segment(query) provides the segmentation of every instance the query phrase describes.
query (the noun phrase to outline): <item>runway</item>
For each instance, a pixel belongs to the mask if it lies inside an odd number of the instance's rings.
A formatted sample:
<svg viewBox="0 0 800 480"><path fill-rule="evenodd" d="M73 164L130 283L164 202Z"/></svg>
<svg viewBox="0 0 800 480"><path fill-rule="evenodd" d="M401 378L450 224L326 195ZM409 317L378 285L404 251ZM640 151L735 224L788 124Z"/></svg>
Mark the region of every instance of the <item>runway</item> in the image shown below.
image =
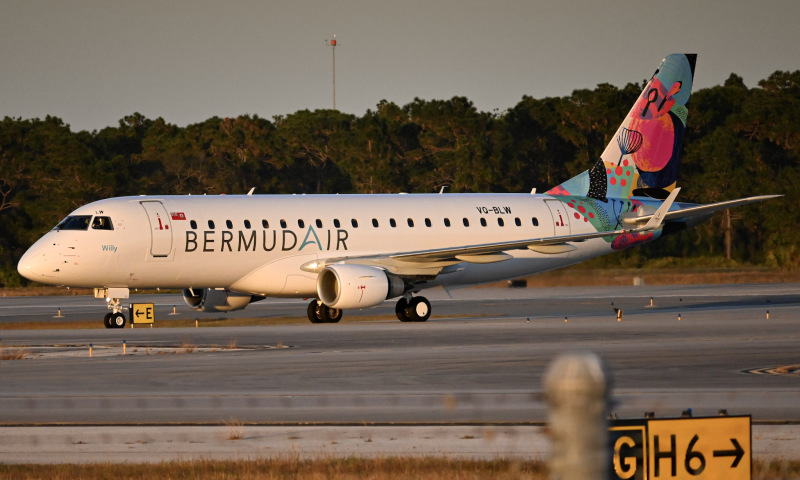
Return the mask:
<svg viewBox="0 0 800 480"><path fill-rule="evenodd" d="M712 308L721 302L743 304L753 307L775 303L797 302L800 297L800 284L792 283L771 284L703 285L650 285L631 287L499 288L480 287L445 291L441 288L424 291L424 295L432 301L434 319L453 316L498 317L522 316L543 317L576 314L606 316L611 302L634 312L649 304L652 297L658 308ZM47 297L0 297L0 323L33 322L61 323L78 320L97 320L99 326L103 316L108 310L103 299L96 299L89 296L51 296ZM181 294L139 294L132 291L131 298L123 303L154 303L158 321L189 319L202 321L217 318L269 318L292 317L305 318L306 300L273 298L250 304L245 309L226 313L207 313L194 311L185 306ZM346 311L345 320L380 315L394 318L394 301L390 300L380 306L360 311ZM503 302L503 308L498 308L497 302ZM60 310L62 316L56 319Z"/></svg>
<svg viewBox="0 0 800 480"><path fill-rule="evenodd" d="M394 304L347 316L340 325L295 324L221 328L199 328L157 328L170 320L164 314L154 328L108 330L101 327L102 301L81 297L67 299L88 310L73 314L65 297L2 299L2 322L13 322L60 305L68 317L98 318L98 330L1 330L2 348L23 347L30 353L27 359L0 361L0 422L9 425L221 425L228 424L265 425L508 425L536 427L547 420L541 376L553 358L564 351L591 350L604 359L613 377L612 411L620 418L639 418L647 411L659 417L674 417L690 407L695 416L715 415L722 408L732 415L751 414L754 422L800 422L800 287L796 284L763 285L515 289L475 289L429 294L435 313L428 322L408 324L389 319ZM250 316L304 316L305 302L283 300L243 311ZM159 296L160 309L170 311L173 300ZM625 313L620 322L612 310L612 302ZM386 320L363 320L376 314L386 315ZM197 316L183 308L182 315Z"/></svg>

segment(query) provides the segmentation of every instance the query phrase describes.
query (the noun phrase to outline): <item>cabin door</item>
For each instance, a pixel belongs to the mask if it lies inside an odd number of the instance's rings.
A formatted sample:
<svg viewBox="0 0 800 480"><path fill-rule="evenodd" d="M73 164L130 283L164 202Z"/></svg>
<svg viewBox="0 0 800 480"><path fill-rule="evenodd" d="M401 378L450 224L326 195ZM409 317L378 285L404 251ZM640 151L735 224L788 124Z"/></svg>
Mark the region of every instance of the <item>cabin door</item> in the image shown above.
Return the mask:
<svg viewBox="0 0 800 480"><path fill-rule="evenodd" d="M150 252L153 257L167 257L171 254L173 241L170 218L162 203L158 201L142 201L141 204L146 212L150 224L151 245Z"/></svg>

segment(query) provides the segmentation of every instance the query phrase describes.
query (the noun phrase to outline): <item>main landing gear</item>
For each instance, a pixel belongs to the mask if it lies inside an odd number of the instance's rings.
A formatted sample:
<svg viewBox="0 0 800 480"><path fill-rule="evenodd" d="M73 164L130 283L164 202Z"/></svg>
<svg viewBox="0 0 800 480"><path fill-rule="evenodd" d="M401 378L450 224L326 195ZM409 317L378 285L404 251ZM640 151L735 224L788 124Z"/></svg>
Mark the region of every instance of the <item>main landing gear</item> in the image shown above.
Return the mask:
<svg viewBox="0 0 800 480"><path fill-rule="evenodd" d="M424 297L419 296L408 299L405 297L401 297L398 301L395 307L395 312L399 320L403 322L423 322L427 321L431 313L431 303Z"/></svg>
<svg viewBox="0 0 800 480"><path fill-rule="evenodd" d="M313 300L308 306L307 313L309 320L313 323L338 323L341 319L344 312L340 309L332 308L323 304L317 300Z"/></svg>
<svg viewBox="0 0 800 480"><path fill-rule="evenodd" d="M403 322L423 322L427 321L431 313L431 304L425 297L415 297L411 298L401 297L398 301L395 307L395 312L399 320ZM308 306L307 313L309 320L313 323L338 323L341 319L344 312L340 309L332 308L325 305L317 300L313 300Z"/></svg>

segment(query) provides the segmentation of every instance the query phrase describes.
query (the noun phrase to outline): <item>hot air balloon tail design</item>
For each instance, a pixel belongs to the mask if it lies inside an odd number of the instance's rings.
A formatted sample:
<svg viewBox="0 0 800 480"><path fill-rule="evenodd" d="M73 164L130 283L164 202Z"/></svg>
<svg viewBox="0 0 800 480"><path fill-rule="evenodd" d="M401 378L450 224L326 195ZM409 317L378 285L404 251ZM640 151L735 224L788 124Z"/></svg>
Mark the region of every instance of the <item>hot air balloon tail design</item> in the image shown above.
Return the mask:
<svg viewBox="0 0 800 480"><path fill-rule="evenodd" d="M643 143L643 136L640 132L623 127L617 138L617 143L621 152L617 166L620 166L623 156L635 153L640 149Z"/></svg>

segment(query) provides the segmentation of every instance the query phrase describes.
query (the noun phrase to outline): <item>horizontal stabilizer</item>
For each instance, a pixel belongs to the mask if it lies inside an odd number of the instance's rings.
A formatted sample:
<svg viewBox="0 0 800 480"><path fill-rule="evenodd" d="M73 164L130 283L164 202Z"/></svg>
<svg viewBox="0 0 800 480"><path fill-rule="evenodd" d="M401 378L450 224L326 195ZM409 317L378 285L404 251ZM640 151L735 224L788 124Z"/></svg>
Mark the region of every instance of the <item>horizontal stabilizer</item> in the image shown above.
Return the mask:
<svg viewBox="0 0 800 480"><path fill-rule="evenodd" d="M784 195L762 195L704 205L699 205L672 211L666 213L662 221L672 221L690 217L705 216L709 216L715 212L753 203L761 202L771 199L782 197ZM634 224L639 224L646 221L650 221L655 214L647 216L623 218L623 222L629 225Z"/></svg>
<svg viewBox="0 0 800 480"><path fill-rule="evenodd" d="M676 187L652 216L643 228L645 231L658 229L661 225L680 191L680 187Z"/></svg>

